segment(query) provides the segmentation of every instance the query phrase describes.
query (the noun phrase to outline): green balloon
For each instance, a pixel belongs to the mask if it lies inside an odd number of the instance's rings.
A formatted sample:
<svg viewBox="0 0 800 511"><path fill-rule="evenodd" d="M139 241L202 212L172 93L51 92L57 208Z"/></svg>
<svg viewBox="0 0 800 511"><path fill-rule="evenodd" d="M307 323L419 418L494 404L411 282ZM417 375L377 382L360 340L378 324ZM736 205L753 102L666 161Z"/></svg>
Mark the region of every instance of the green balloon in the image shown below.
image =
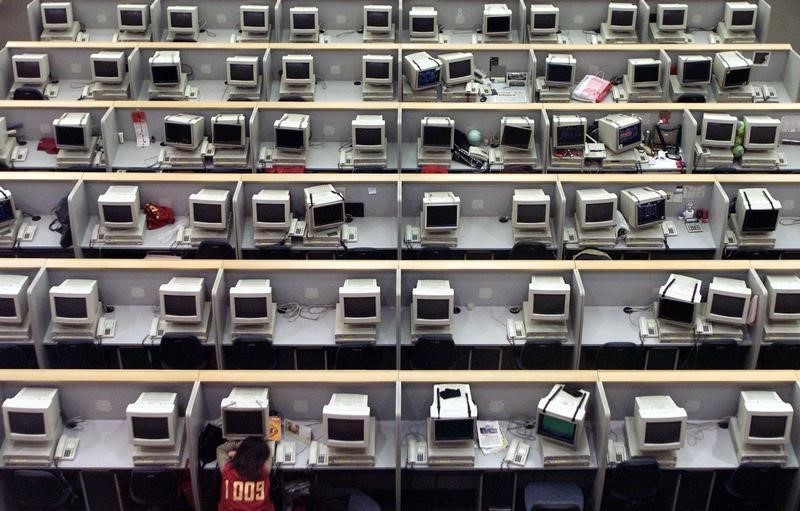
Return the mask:
<svg viewBox="0 0 800 511"><path fill-rule="evenodd" d="M482 140L482 135L480 131L476 129L471 129L467 134L467 139L471 145L480 145Z"/></svg>
<svg viewBox="0 0 800 511"><path fill-rule="evenodd" d="M741 158L744 154L744 147L741 145L736 145L732 150L732 152L735 158Z"/></svg>

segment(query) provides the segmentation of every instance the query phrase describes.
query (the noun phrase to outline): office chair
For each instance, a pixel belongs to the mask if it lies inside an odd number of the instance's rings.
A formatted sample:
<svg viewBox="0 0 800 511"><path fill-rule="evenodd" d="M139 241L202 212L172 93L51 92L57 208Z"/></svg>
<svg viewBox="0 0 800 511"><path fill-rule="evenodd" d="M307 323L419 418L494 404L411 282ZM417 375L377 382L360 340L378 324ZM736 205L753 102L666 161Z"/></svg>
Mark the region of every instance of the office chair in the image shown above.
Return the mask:
<svg viewBox="0 0 800 511"><path fill-rule="evenodd" d="M335 369L348 369L352 370L371 369L377 369L379 366L379 356L377 348L373 344L367 343L352 343L338 346L336 350L334 366Z"/></svg>
<svg viewBox="0 0 800 511"><path fill-rule="evenodd" d="M206 365L206 361L205 352L202 344L196 336L188 334L165 333L161 339L159 349L162 366L165 369L203 369Z"/></svg>
<svg viewBox="0 0 800 511"><path fill-rule="evenodd" d="M553 259L553 255L547 249L546 244L529 240L522 240L514 243L509 253L508 259L513 260L547 259Z"/></svg>
<svg viewBox="0 0 800 511"><path fill-rule="evenodd" d="M17 504L24 510L53 510L58 509L67 504L74 496L72 489L62 476L45 470L17 470L13 473Z"/></svg>
<svg viewBox="0 0 800 511"><path fill-rule="evenodd" d="M694 364L693 368L710 370L721 369L736 369L739 365L738 346L738 342L732 339L721 339L717 340L701 341L698 345L695 356Z"/></svg>
<svg viewBox="0 0 800 511"><path fill-rule="evenodd" d="M338 259L353 260L373 260L380 259L379 252L376 248L368 247L357 247L344 250L344 251L337 253Z"/></svg>
<svg viewBox="0 0 800 511"><path fill-rule="evenodd" d="M625 504L625 509L632 510L637 509L643 511L653 509L656 503L656 498L660 487L661 477L660 468L657 461L653 458L647 457L635 457L615 465L610 475L608 486L610 497Z"/></svg>
<svg viewBox="0 0 800 511"><path fill-rule="evenodd" d="M0 369L23 369L30 368L29 362L25 354L21 348L14 344L0 344Z"/></svg>
<svg viewBox="0 0 800 511"><path fill-rule="evenodd" d="M644 365L643 357L639 346L632 342L626 342L608 342L599 347L595 355L593 369L642 369Z"/></svg>
<svg viewBox="0 0 800 511"><path fill-rule="evenodd" d="M557 369L561 368L562 362L561 350L562 342L557 339L538 339L534 340L528 339L519 352L516 357L516 364L518 369L529 370Z"/></svg>
<svg viewBox="0 0 800 511"><path fill-rule="evenodd" d="M227 242L210 240L206 240L201 242L195 255L195 259L236 259L236 253L234 248Z"/></svg>
<svg viewBox="0 0 800 511"><path fill-rule="evenodd" d="M527 484L524 489L524 499L525 511L583 511L584 507L584 497L581 488L575 484L571 483L548 481L540 481Z"/></svg>
<svg viewBox="0 0 800 511"><path fill-rule="evenodd" d="M449 247L443 246L439 247L429 246L425 246L420 249L417 255L417 260L450 260L454 259L454 255L453 250Z"/></svg>
<svg viewBox="0 0 800 511"><path fill-rule="evenodd" d="M129 494L132 501L138 505L147 506L148 510L166 510L174 509L174 505L181 499L179 476L177 470L165 468L148 468L134 468L131 473L129 489Z"/></svg>
<svg viewBox="0 0 800 511"><path fill-rule="evenodd" d="M100 344L93 339L64 339L56 342L56 354L58 361L58 367L62 369L101 369L106 368L106 366Z"/></svg>
<svg viewBox="0 0 800 511"><path fill-rule="evenodd" d="M678 97L676 102L681 103L706 103L706 98L701 94L691 93L687 93Z"/></svg>
<svg viewBox="0 0 800 511"><path fill-rule="evenodd" d="M410 361L412 369L425 370L447 370L455 368L457 360L457 355L456 346L452 336L446 335L424 335L419 337L412 347Z"/></svg>
<svg viewBox="0 0 800 511"><path fill-rule="evenodd" d="M259 259L273 260L280 259L292 259L293 257L292 251L290 245L280 244L267 246L258 248L256 258Z"/></svg>
<svg viewBox="0 0 800 511"><path fill-rule="evenodd" d="M274 369L277 365L278 361L276 351L271 341L263 337L255 335L242 335L232 340L232 350L231 365L236 369Z"/></svg>
<svg viewBox="0 0 800 511"><path fill-rule="evenodd" d="M724 485L727 495L735 504L734 509L752 509L757 510L774 509L773 505L775 496L778 492L778 485L781 480L780 475L780 465L776 463L745 462L739 465Z"/></svg>
<svg viewBox="0 0 800 511"><path fill-rule="evenodd" d="M298 95L287 95L279 98L278 102L305 102L305 100L302 96Z"/></svg>
<svg viewBox="0 0 800 511"><path fill-rule="evenodd" d="M612 260L610 255L602 251L595 249L586 249L579 252L573 256L572 260Z"/></svg>
<svg viewBox="0 0 800 511"><path fill-rule="evenodd" d="M49 99L45 97L40 90L30 87L19 87L14 91L13 98L15 100L46 100Z"/></svg>
<svg viewBox="0 0 800 511"><path fill-rule="evenodd" d="M762 369L800 369L800 339L795 340L790 340L774 341L766 345L763 349L759 366Z"/></svg>

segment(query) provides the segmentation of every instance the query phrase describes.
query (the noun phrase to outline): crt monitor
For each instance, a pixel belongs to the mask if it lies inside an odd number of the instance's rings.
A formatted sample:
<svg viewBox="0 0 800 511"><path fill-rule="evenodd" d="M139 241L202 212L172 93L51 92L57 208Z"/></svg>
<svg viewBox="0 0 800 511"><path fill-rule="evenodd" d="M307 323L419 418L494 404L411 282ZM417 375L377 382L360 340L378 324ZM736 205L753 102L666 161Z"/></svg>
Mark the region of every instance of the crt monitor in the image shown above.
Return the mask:
<svg viewBox="0 0 800 511"><path fill-rule="evenodd" d="M393 82L393 57L390 55L362 55L362 81L364 84L383 85L391 85Z"/></svg>
<svg viewBox="0 0 800 511"><path fill-rule="evenodd" d="M460 213L460 198L451 192L426 192L423 197L422 205L421 222L422 226L425 231L449 231L458 229Z"/></svg>
<svg viewBox="0 0 800 511"><path fill-rule="evenodd" d="M739 119L729 114L715 114L705 113L703 116L701 132L701 145L708 147L717 147L728 148L733 147L736 137Z"/></svg>
<svg viewBox="0 0 800 511"><path fill-rule="evenodd" d="M258 86L259 70L259 58L255 56L235 56L226 58L226 65L227 85L235 87L253 88Z"/></svg>
<svg viewBox="0 0 800 511"><path fill-rule="evenodd" d="M385 151L386 146L385 123L382 115L357 115L356 119L353 120L351 125L352 131L352 141L353 149L357 151L376 152L380 152Z"/></svg>
<svg viewBox="0 0 800 511"><path fill-rule="evenodd" d="M193 151L201 144L205 129L205 120L203 116L184 114L173 114L165 117L163 122L164 134L164 142L166 146L173 147L180 150Z"/></svg>
<svg viewBox="0 0 800 511"><path fill-rule="evenodd" d="M270 419L269 408L269 396L267 388L233 387L229 395L221 400L220 408L223 437L228 440L241 440L250 436L265 438L268 436Z"/></svg>
<svg viewBox="0 0 800 511"><path fill-rule="evenodd" d="M608 7L606 22L610 31L617 32L634 32L635 30L638 6L634 4L611 2Z"/></svg>
<svg viewBox="0 0 800 511"><path fill-rule="evenodd" d="M277 150L295 153L302 153L307 149L309 141L310 123L310 116L303 114L283 114L280 119L276 120L273 125L275 138L275 146Z"/></svg>
<svg viewBox="0 0 800 511"><path fill-rule="evenodd" d="M45 30L53 30L57 31L70 29L73 25L74 21L72 4L69 2L42 2L41 7L42 25Z"/></svg>
<svg viewBox="0 0 800 511"><path fill-rule="evenodd" d="M780 140L780 136L781 120L765 116L751 116L745 115L743 119L745 126L744 148L748 151L771 150L778 147Z"/></svg>
<svg viewBox="0 0 800 511"><path fill-rule="evenodd" d="M153 85L161 87L170 87L179 85L181 80L182 70L179 51L156 51L153 56L149 58L150 76Z"/></svg>
<svg viewBox="0 0 800 511"><path fill-rule="evenodd" d="M643 140L642 125L641 119L630 115L622 114L611 114L599 119L598 120L598 135L601 142L613 153L620 153L640 146Z"/></svg>
<svg viewBox="0 0 800 511"><path fill-rule="evenodd" d="M90 55L92 82L109 83L121 83L125 77L126 71L126 57L124 52L118 51L104 51Z"/></svg>
<svg viewBox="0 0 800 511"><path fill-rule="evenodd" d="M767 313L770 321L796 321L800 320L800 278L796 275L770 275L766 277L766 284L768 300L767 305Z"/></svg>
<svg viewBox="0 0 800 511"><path fill-rule="evenodd" d="M377 283L376 279L368 278L370 279L346 279L343 286L339 288L339 303L341 307L342 318L343 324L376 324L380 323L380 288Z"/></svg>
<svg viewBox="0 0 800 511"><path fill-rule="evenodd" d="M265 5L240 5L240 25L242 32L254 34L266 34L269 30L269 6Z"/></svg>
<svg viewBox="0 0 800 511"><path fill-rule="evenodd" d="M192 228L218 231L222 231L228 228L229 204L230 191L219 189L202 189L198 192L190 195L189 200L190 206L189 210L190 218L190 223Z"/></svg>
<svg viewBox="0 0 800 511"><path fill-rule="evenodd" d="M418 280L412 292L412 322L418 326L447 326L451 324L453 311L454 293L448 280Z"/></svg>
<svg viewBox="0 0 800 511"><path fill-rule="evenodd" d="M781 202L775 199L766 188L740 188L737 192L735 209L736 215L736 227L741 234L770 232L775 230L782 207Z"/></svg>
<svg viewBox="0 0 800 511"><path fill-rule="evenodd" d="M317 7L290 7L290 33L302 35L304 34L311 35L315 34L319 32L319 24L318 17L319 13Z"/></svg>
<svg viewBox="0 0 800 511"><path fill-rule="evenodd" d="M434 7L412 6L409 12L409 32L411 37L433 37L438 35L439 28L438 25L438 13Z"/></svg>
<svg viewBox="0 0 800 511"><path fill-rule="evenodd" d="M733 419L737 421L739 438L742 444L750 446L781 446L789 442L793 417L793 407L785 401L774 391L752 390L746 390L740 392L737 416Z"/></svg>
<svg viewBox="0 0 800 511"><path fill-rule="evenodd" d="M483 17L482 32L484 36L503 36L511 33L512 13L505 4L484 4Z"/></svg>
<svg viewBox="0 0 800 511"><path fill-rule="evenodd" d="M657 451L676 450L682 448L684 444L687 424L687 412L675 404L671 397L665 396L640 396L635 398L634 415L634 422L638 449L643 452L650 451Z"/></svg>
<svg viewBox="0 0 800 511"><path fill-rule="evenodd" d="M677 74L679 83L683 86L689 87L707 85L710 83L712 75L712 58L704 56L690 56L682 55L678 57L678 63Z"/></svg>
<svg viewBox="0 0 800 511"><path fill-rule="evenodd" d="M442 63L442 80L445 85L455 85L469 82L473 79L474 65L473 53L463 52L445 53L439 55L439 59Z"/></svg>
<svg viewBox="0 0 800 511"><path fill-rule="evenodd" d="M365 32L378 33L388 33L392 25L392 5L365 5L363 9L363 28Z"/></svg>
<svg viewBox="0 0 800 511"><path fill-rule="evenodd" d="M576 70L576 59L570 54L549 54L546 59L545 68L545 81L548 86L570 86L574 83Z"/></svg>
<svg viewBox="0 0 800 511"><path fill-rule="evenodd" d="M734 89L749 84L752 65L752 60L745 58L739 51L729 51L727 52L719 52L714 55L713 71L716 82L719 87L723 89Z"/></svg>
<svg viewBox="0 0 800 511"><path fill-rule="evenodd" d="M91 137L91 121L89 113L69 112L63 114L57 119L53 120L54 136L57 148L63 150L83 150L88 147Z"/></svg>
<svg viewBox="0 0 800 511"><path fill-rule="evenodd" d="M23 387L12 397L5 399L2 405L4 430L6 438L11 441L18 442L46 443L56 441L62 431L62 425L61 412L58 389L54 388L32 387Z"/></svg>
<svg viewBox="0 0 800 511"><path fill-rule="evenodd" d="M534 145L534 121L531 117L501 117L500 147L506 150L515 151L530 152Z"/></svg>
<svg viewBox="0 0 800 511"><path fill-rule="evenodd" d="M254 228L259 229L287 230L290 225L292 216L291 207L291 200L289 190L270 190L264 189L253 195L252 202L252 213Z"/></svg>
<svg viewBox="0 0 800 511"><path fill-rule="evenodd" d="M571 289L562 276L533 275L528 287L528 299L531 309L530 319L537 321L554 321L561 322L566 321L569 317L570 299Z"/></svg>
<svg viewBox="0 0 800 511"><path fill-rule="evenodd" d="M270 279L240 279L229 291L230 313L233 325L263 325L272 322L272 291Z"/></svg>
<svg viewBox="0 0 800 511"><path fill-rule="evenodd" d="M432 419L432 443L436 444L459 443L475 439L476 423L476 418L461 418L457 419Z"/></svg>
<svg viewBox="0 0 800 511"><path fill-rule="evenodd" d="M106 192L98 197L98 210L101 225L107 229L128 229L137 227L141 213L139 186L121 185L112 185L107 188Z"/></svg>
<svg viewBox="0 0 800 511"><path fill-rule="evenodd" d="M555 114L552 120L552 131L551 138L554 149L584 148L586 140L587 122L586 118L573 115L563 115Z"/></svg>
<svg viewBox="0 0 800 511"><path fill-rule="evenodd" d="M49 58L47 54L20 54L11 56L14 81L18 83L36 85L46 84L50 81Z"/></svg>
<svg viewBox="0 0 800 511"><path fill-rule="evenodd" d="M129 438L133 446L149 448L170 448L175 445L177 436L178 416L177 394L170 392L142 392L134 403L129 404L126 409L126 418L128 429Z"/></svg>
<svg viewBox="0 0 800 511"><path fill-rule="evenodd" d="M576 191L576 219L581 229L596 229L613 227L615 224L615 214L617 210L618 199L616 194L608 192L603 189L585 189Z"/></svg>
<svg viewBox="0 0 800 511"><path fill-rule="evenodd" d="M212 135L212 142L216 148L241 148L245 146L246 138L246 127L245 116L242 114L218 114L211 117Z"/></svg>
<svg viewBox="0 0 800 511"><path fill-rule="evenodd" d="M323 406L322 414L323 430L323 435L327 438L326 443L329 447L335 447L351 449L365 449L369 447L372 421L369 408L367 395L357 394L333 393L328 404Z"/></svg>
<svg viewBox="0 0 800 511"><path fill-rule="evenodd" d="M656 13L658 29L664 32L686 31L687 25L688 4L668 3L663 4L658 4Z"/></svg>
<svg viewBox="0 0 800 511"><path fill-rule="evenodd" d="M319 231L337 228L345 223L346 219L345 210L345 203L344 196L329 184L310 187L304 189L304 193L306 210L306 221L307 229L314 231Z"/></svg>
<svg viewBox="0 0 800 511"><path fill-rule="evenodd" d="M530 33L535 36L539 35L554 34L558 33L560 9L552 4L546 5L531 5L530 12Z"/></svg>
<svg viewBox="0 0 800 511"><path fill-rule="evenodd" d="M443 151L448 151L452 150L454 142L454 120L444 117L424 117L421 121L421 144L424 150Z"/></svg>
<svg viewBox="0 0 800 511"><path fill-rule="evenodd" d="M13 225L17 220L17 211L16 209L13 195L11 191L0 187L0 214L0 229L4 229ZM5 131L5 118L0 118L0 135Z"/></svg>
<svg viewBox="0 0 800 511"><path fill-rule="evenodd" d="M729 31L734 32L745 32L754 30L756 26L758 6L757 4L746 2L726 2L724 14L724 22Z"/></svg>
<svg viewBox="0 0 800 511"><path fill-rule="evenodd" d="M633 88L649 88L656 87L660 84L661 76L661 60L650 58L636 58L634 59L628 59L627 69L628 77Z"/></svg>
<svg viewBox="0 0 800 511"><path fill-rule="evenodd" d="M162 320L179 323L199 323L202 319L205 300L205 283L202 277L174 277L168 282L159 286L160 316Z"/></svg>
<svg viewBox="0 0 800 511"><path fill-rule="evenodd" d="M52 321L60 325L90 326L95 324L99 316L101 306L99 298L98 284L96 280L82 279L65 279L61 284L51 287L49 291L50 310Z"/></svg>
<svg viewBox="0 0 800 511"><path fill-rule="evenodd" d="M661 224L665 219L667 194L665 191L645 186L626 189L621 192L620 209L629 226L635 229L641 229Z"/></svg>
<svg viewBox="0 0 800 511"><path fill-rule="evenodd" d="M403 56L403 73L410 87L415 91L438 87L442 74L442 66L440 61L434 58L426 52L417 52Z"/></svg>
<svg viewBox="0 0 800 511"><path fill-rule="evenodd" d="M693 326L698 313L698 305L702 299L701 292L702 282L698 279L677 274L671 274L664 285L659 288L658 293L657 316L658 320L681 326Z"/></svg>
<svg viewBox="0 0 800 511"><path fill-rule="evenodd" d="M438 384L433 386L433 400L431 404L427 430L429 443L447 448L448 444L472 444L476 434L476 422L478 415L478 410L472 398L472 393L469 384Z"/></svg>
<svg viewBox="0 0 800 511"><path fill-rule="evenodd" d="M0 274L0 324L20 324L24 322L27 316L28 309L27 292L30 280L28 276L22 275Z"/></svg>
<svg viewBox="0 0 800 511"><path fill-rule="evenodd" d="M149 6L145 4L121 4L117 6L117 12L118 30L121 32L132 32L137 33L146 32L149 25Z"/></svg>
<svg viewBox="0 0 800 511"><path fill-rule="evenodd" d="M522 229L543 230L547 227L550 217L550 196L546 194L542 189L515 189L512 199L512 225L514 229Z"/></svg>
<svg viewBox="0 0 800 511"><path fill-rule="evenodd" d="M708 320L713 322L734 325L746 325L752 294L745 281L737 279L718 277L714 277L708 289L706 316Z"/></svg>
<svg viewBox="0 0 800 511"><path fill-rule="evenodd" d="M591 394L585 390L561 384L556 384L547 395L540 399L537 406L536 433L546 440L572 448L576 448L584 436L584 426L587 406Z"/></svg>
<svg viewBox="0 0 800 511"><path fill-rule="evenodd" d="M169 6L167 9L167 23L169 31L176 33L181 33L192 34L198 32L199 28L198 13L198 6Z"/></svg>
<svg viewBox="0 0 800 511"><path fill-rule="evenodd" d="M314 82L314 58L310 55L287 55L282 57L282 80L288 85L312 85Z"/></svg>

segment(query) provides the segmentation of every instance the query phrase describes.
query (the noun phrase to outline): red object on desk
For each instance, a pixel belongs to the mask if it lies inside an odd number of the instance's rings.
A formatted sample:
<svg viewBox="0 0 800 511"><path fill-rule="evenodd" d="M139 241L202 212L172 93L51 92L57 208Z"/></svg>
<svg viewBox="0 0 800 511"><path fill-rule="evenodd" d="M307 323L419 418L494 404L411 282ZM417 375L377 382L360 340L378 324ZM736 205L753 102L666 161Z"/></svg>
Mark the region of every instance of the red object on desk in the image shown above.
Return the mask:
<svg viewBox="0 0 800 511"><path fill-rule="evenodd" d="M47 154L54 155L58 154L58 149L56 145L55 139L51 137L47 138L41 138L37 146L37 150L46 152Z"/></svg>
<svg viewBox="0 0 800 511"><path fill-rule="evenodd" d="M273 166L267 173L279 173L283 174L284 173L288 174L293 173L305 173L305 167L298 165L296 166Z"/></svg>
<svg viewBox="0 0 800 511"><path fill-rule="evenodd" d="M449 168L445 166L439 165L424 165L420 167L420 172L423 174L445 174L449 172Z"/></svg>

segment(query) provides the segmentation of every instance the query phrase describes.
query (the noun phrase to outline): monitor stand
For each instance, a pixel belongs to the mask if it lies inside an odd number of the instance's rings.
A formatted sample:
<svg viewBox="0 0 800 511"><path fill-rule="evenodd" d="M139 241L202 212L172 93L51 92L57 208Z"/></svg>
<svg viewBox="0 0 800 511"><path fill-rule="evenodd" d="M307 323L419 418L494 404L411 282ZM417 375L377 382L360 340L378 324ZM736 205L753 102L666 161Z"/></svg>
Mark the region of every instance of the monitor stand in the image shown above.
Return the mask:
<svg viewBox="0 0 800 511"><path fill-rule="evenodd" d="M576 446L574 448L556 443L546 438L541 437L541 446L543 462L543 466L588 466L591 462L591 456L587 434L585 428L582 430Z"/></svg>
<svg viewBox="0 0 800 511"><path fill-rule="evenodd" d="M420 244L423 246L444 246L453 248L457 246L458 240L458 229L443 231L433 231L427 230L422 226L420 226Z"/></svg>
<svg viewBox="0 0 800 511"><path fill-rule="evenodd" d="M382 42L386 42L391 43L395 42L395 24L391 23L390 29L385 32L375 32L364 30L362 39L364 43Z"/></svg>
<svg viewBox="0 0 800 511"><path fill-rule="evenodd" d="M289 231L286 229L275 230L258 228L254 227L253 234L254 232L254 246L259 247L274 245L283 242L289 238Z"/></svg>
<svg viewBox="0 0 800 511"><path fill-rule="evenodd" d="M210 322L211 310L211 306L210 302L204 302L201 322L197 323L181 323L159 319L158 328L158 332L181 334L187 334L196 336L202 342L208 341L208 331Z"/></svg>
<svg viewBox="0 0 800 511"><path fill-rule="evenodd" d="M380 85L369 83L362 83L362 101L393 101L394 97L393 84L384 85Z"/></svg>
<svg viewBox="0 0 800 511"><path fill-rule="evenodd" d="M97 329L103 314L102 304L98 303L95 313L96 320L90 325L66 325L52 322L51 337L52 341L56 342L60 340L79 339L98 339Z"/></svg>
<svg viewBox="0 0 800 511"><path fill-rule="evenodd" d="M711 33L710 42L714 44L749 44L758 43L757 37L754 30L744 31L739 32L731 31L727 25L721 20L717 25L716 33Z"/></svg>
<svg viewBox="0 0 800 511"><path fill-rule="evenodd" d="M365 342L374 343L377 338L377 326L374 324L345 324L343 318L343 312L341 303L336 303L335 340L337 343L350 342Z"/></svg>
<svg viewBox="0 0 800 511"><path fill-rule="evenodd" d="M438 166L450 168L452 160L452 154L450 150L427 150L423 148L421 137L417 137L417 166Z"/></svg>
<svg viewBox="0 0 800 511"><path fill-rule="evenodd" d="M262 97L263 82L261 76L258 76L256 86L252 87L228 86L227 98L223 99L226 101L261 101Z"/></svg>
<svg viewBox="0 0 800 511"><path fill-rule="evenodd" d="M738 247L755 247L773 249L776 242L775 231L755 232L742 232L739 228L736 213L730 213L730 226L736 235Z"/></svg>
<svg viewBox="0 0 800 511"><path fill-rule="evenodd" d="M270 341L273 341L276 321L269 321L269 322L261 324L244 325L232 324L231 331L232 338L245 335L252 335L261 336ZM277 305L273 302L268 313L268 318L277 318Z"/></svg>
<svg viewBox="0 0 800 511"><path fill-rule="evenodd" d="M498 43L503 44L513 43L513 38L510 32L507 34L490 36L482 33L474 33L472 36L472 44L496 44Z"/></svg>
<svg viewBox="0 0 800 511"><path fill-rule="evenodd" d="M648 161L646 154L642 153L645 156L640 156L639 151L635 148L634 148L618 153L614 153L610 151L606 151L606 156L602 162L603 170L635 170L637 165Z"/></svg>
<svg viewBox="0 0 800 511"><path fill-rule="evenodd" d="M73 21L72 25L68 28L64 30L56 30L46 29L42 31L40 38L41 41L76 41L80 32L80 23L77 21Z"/></svg>
<svg viewBox="0 0 800 511"><path fill-rule="evenodd" d="M369 436L368 448L363 449L354 449L328 446L328 465L348 465L371 466L375 464L376 440L375 421L375 417L370 417Z"/></svg>
<svg viewBox="0 0 800 511"><path fill-rule="evenodd" d="M263 43L268 43L270 39L271 31L271 27L267 27L267 32L259 32L259 33L243 31L239 34L234 34L231 38L231 42L240 42Z"/></svg>
<svg viewBox="0 0 800 511"><path fill-rule="evenodd" d="M310 43L320 43L320 36L319 32L308 34L300 34L290 31L289 38L289 42Z"/></svg>
<svg viewBox="0 0 800 511"><path fill-rule="evenodd" d="M87 99L93 99L99 101L124 101L129 99L130 83L130 79L127 73L120 84L115 84L94 82L88 86Z"/></svg>
<svg viewBox="0 0 800 511"><path fill-rule="evenodd" d="M238 148L217 148L209 143L206 154L211 156L214 167L231 168L249 168L249 138L246 138L243 146Z"/></svg>
<svg viewBox="0 0 800 511"><path fill-rule="evenodd" d="M751 168L765 169L766 168L776 168L780 165L780 160L778 153L774 148L769 150L762 151L754 150L746 150L740 159L741 166L746 169Z"/></svg>
<svg viewBox="0 0 800 511"><path fill-rule="evenodd" d="M435 33L429 36L409 36L409 41L412 43L424 43L445 44L449 43L449 35L442 33Z"/></svg>
<svg viewBox="0 0 800 511"><path fill-rule="evenodd" d="M529 151L519 150L513 150L505 148L499 148L492 155L494 158L489 157L493 164L498 164L498 159L503 168L506 166L527 166L536 167L538 164L538 156L535 142ZM490 152L495 148L490 148Z"/></svg>
<svg viewBox="0 0 800 511"><path fill-rule="evenodd" d="M650 37L653 44L681 44L694 43L694 38L692 34L687 34L684 30L672 31L663 31L659 29L657 23L650 23L649 25Z"/></svg>
<svg viewBox="0 0 800 511"><path fill-rule="evenodd" d="M188 227L183 230L183 241L191 244L191 246L195 247L199 246L202 241L214 241L227 242L229 238L230 221L228 221L226 226L223 230L210 229L195 227Z"/></svg>
<svg viewBox="0 0 800 511"><path fill-rule="evenodd" d="M142 32L119 31L112 37L112 42L152 42L152 27L148 26L146 30Z"/></svg>
<svg viewBox="0 0 800 511"><path fill-rule="evenodd" d="M314 101L315 89L315 84L293 85L289 85L285 83L284 79L280 79L279 96L282 99L286 97L297 96L301 97L305 101Z"/></svg>
<svg viewBox="0 0 800 511"><path fill-rule="evenodd" d="M670 75L670 97L673 102L677 102L683 96L689 94L695 96L702 96L704 102L709 102L709 94L708 85L694 86L686 86L681 84L676 75Z"/></svg>
<svg viewBox="0 0 800 511"><path fill-rule="evenodd" d="M535 90L540 103L565 102L571 102L571 87L552 87L546 84L546 81L544 77L537 77L535 81Z"/></svg>
<svg viewBox="0 0 800 511"><path fill-rule="evenodd" d="M98 243L108 245L142 245L146 224L146 215L140 214L137 220L137 226L132 228L119 228L109 229L103 226L98 222L93 229L91 239L92 243Z"/></svg>
<svg viewBox="0 0 800 511"><path fill-rule="evenodd" d="M547 321L535 320L531 318L532 314L532 306L528 300L523 301L523 315L526 334L526 339L530 340L549 339L558 339L566 342L568 335L568 327L566 321Z"/></svg>
<svg viewBox="0 0 800 511"><path fill-rule="evenodd" d="M582 228L577 217L574 217L578 240L578 244L582 247L598 247L613 248L616 244L616 228L613 226L605 228L595 229L586 229Z"/></svg>
<svg viewBox="0 0 800 511"><path fill-rule="evenodd" d="M634 417L625 417L625 436L629 454L629 458L640 456L645 456L655 458L661 468L673 468L677 460L677 450L649 451L641 451L638 446L637 436L635 429L635 421Z"/></svg>
<svg viewBox="0 0 800 511"><path fill-rule="evenodd" d="M57 425L54 430L60 433L54 436L47 442L20 442L7 439L3 442L2 449L2 459L4 464L9 465L38 466L47 466L52 465L56 447L63 429L61 418L59 416Z"/></svg>
<svg viewBox="0 0 800 511"><path fill-rule="evenodd" d="M556 33L544 34L537 34L535 35L531 33L531 29L529 23L526 27L528 39L528 42L532 44L568 44L568 40L564 35Z"/></svg>
<svg viewBox="0 0 800 511"><path fill-rule="evenodd" d="M171 30L168 30L164 40L168 42L197 42L199 37L199 30L192 32L175 32Z"/></svg>
<svg viewBox="0 0 800 511"><path fill-rule="evenodd" d="M697 160L696 168L707 168L711 169L719 167L729 167L733 165L733 154L731 148L715 148L702 146L699 142L695 142L695 153Z"/></svg>
<svg viewBox="0 0 800 511"><path fill-rule="evenodd" d="M65 169L77 167L89 167L93 164L98 144L98 137L92 136L88 142L88 147L80 150L69 150L59 149L56 160L57 168L61 169Z"/></svg>
<svg viewBox="0 0 800 511"><path fill-rule="evenodd" d="M165 100L182 101L186 99L186 92L188 80L188 74L181 72L179 80L179 84L172 86L158 86L150 82L148 88L148 98L151 100Z"/></svg>
<svg viewBox="0 0 800 511"><path fill-rule="evenodd" d="M664 249L664 233L660 223L652 226L636 229L632 226L625 239L626 246L636 248Z"/></svg>
<svg viewBox="0 0 800 511"><path fill-rule="evenodd" d="M601 23L600 32L600 36L598 44L637 44L639 43L637 35L635 31L628 32L612 31L609 27L608 23Z"/></svg>
<svg viewBox="0 0 800 511"><path fill-rule="evenodd" d="M21 210L15 210L13 223L0 229L0 247L5 248L9 248L15 246L19 230L23 223L23 218Z"/></svg>
<svg viewBox="0 0 800 511"><path fill-rule="evenodd" d="M712 90L717 102L730 102L753 103L755 94L754 89L750 84L730 89L722 89L716 78L712 79Z"/></svg>
<svg viewBox="0 0 800 511"><path fill-rule="evenodd" d="M736 416L731 416L728 421L731 438L733 442L739 464L747 462L758 462L777 463L781 465L786 465L788 458L787 451L784 445L747 445L743 443L739 429L738 420Z"/></svg>
<svg viewBox="0 0 800 511"><path fill-rule="evenodd" d="M149 466L154 465L176 467L180 466L182 462L182 450L184 442L185 426L185 417L178 417L176 427L176 440L174 445L170 447L150 447L132 446L133 452L132 458L134 466Z"/></svg>
<svg viewBox="0 0 800 511"><path fill-rule="evenodd" d="M768 342L775 341L800 339L800 321L796 320L786 321L774 321L766 320L764 327L764 336L763 340Z"/></svg>
<svg viewBox="0 0 800 511"><path fill-rule="evenodd" d="M338 248L342 246L342 238L341 234L342 230L341 227L315 231L307 227L303 239L303 245L307 247Z"/></svg>
<svg viewBox="0 0 800 511"><path fill-rule="evenodd" d="M402 101L409 102L439 102L438 87L431 87L421 90L413 90L405 75L402 82Z"/></svg>
<svg viewBox="0 0 800 511"><path fill-rule="evenodd" d="M524 229L516 227L512 228L514 238L514 242L523 241L531 241L546 244L552 244L553 242L551 231L551 220L548 218L545 229Z"/></svg>
<svg viewBox="0 0 800 511"><path fill-rule="evenodd" d="M627 74L623 76L623 87L627 96L627 101L632 103L641 102L661 102L663 99L663 90L660 84L654 87L639 88L633 87L630 77Z"/></svg>
<svg viewBox="0 0 800 511"><path fill-rule="evenodd" d="M412 341L416 341L420 336L431 335L439 335L452 336L452 323L445 326L423 326L415 324L412 317L411 322L411 333Z"/></svg>
<svg viewBox="0 0 800 511"><path fill-rule="evenodd" d="M8 323L0 325L0 341L16 341L27 342L31 340L31 335L30 322L31 324L30 314L26 314L21 324L12 324Z"/></svg>
<svg viewBox="0 0 800 511"><path fill-rule="evenodd" d="M158 164L160 168L170 169L173 168L184 168L203 169L205 166L205 155L207 154L209 143L207 137L204 137L201 143L193 150L185 150L167 146L163 147L159 153Z"/></svg>

